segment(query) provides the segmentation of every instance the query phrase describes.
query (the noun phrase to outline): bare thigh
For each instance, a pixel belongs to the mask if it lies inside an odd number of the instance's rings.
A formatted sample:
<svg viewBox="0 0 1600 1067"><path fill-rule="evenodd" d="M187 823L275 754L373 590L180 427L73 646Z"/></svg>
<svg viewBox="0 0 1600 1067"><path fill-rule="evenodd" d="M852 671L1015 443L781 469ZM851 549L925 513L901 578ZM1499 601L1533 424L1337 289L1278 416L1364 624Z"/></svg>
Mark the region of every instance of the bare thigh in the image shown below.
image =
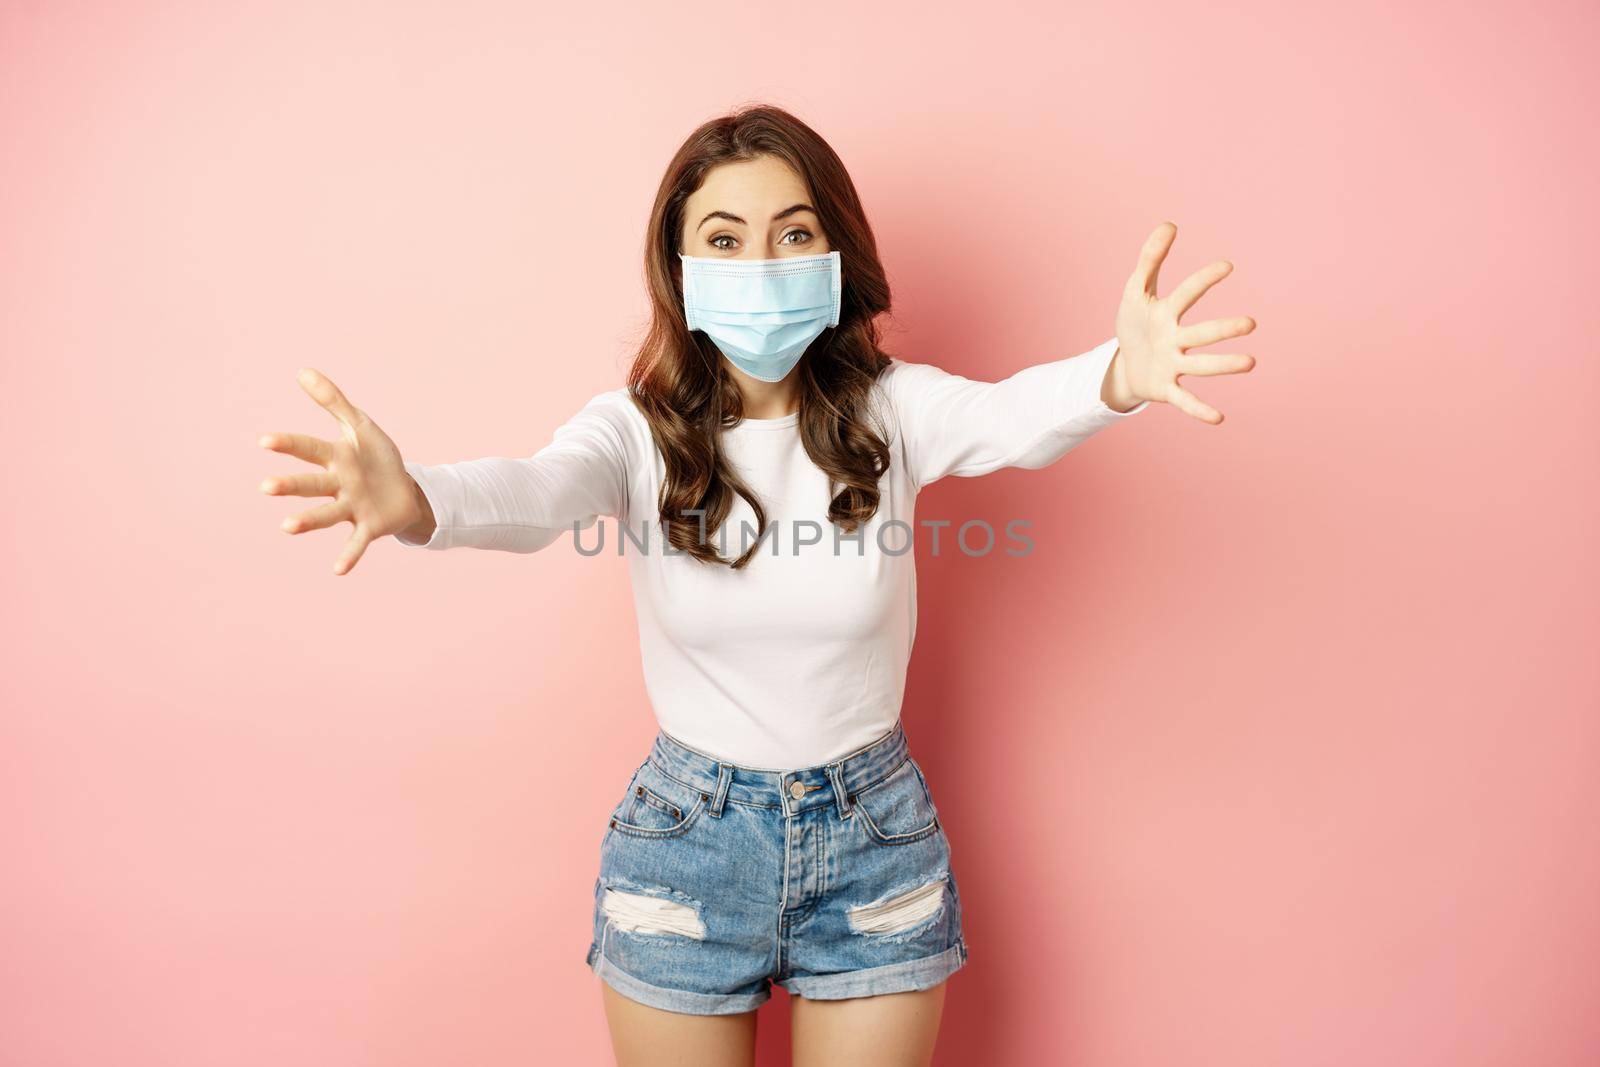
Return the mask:
<svg viewBox="0 0 1600 1067"><path fill-rule="evenodd" d="M925 990L834 1000L810 1000L797 996L791 998L791 1067L830 1067L869 1062L875 1067L926 1067L930 1065L941 1019L947 982Z"/></svg>
<svg viewBox="0 0 1600 1067"><path fill-rule="evenodd" d="M600 981L617 1067L752 1067L756 1032L756 1010L726 1015L699 1015L662 1010L630 999Z"/></svg>

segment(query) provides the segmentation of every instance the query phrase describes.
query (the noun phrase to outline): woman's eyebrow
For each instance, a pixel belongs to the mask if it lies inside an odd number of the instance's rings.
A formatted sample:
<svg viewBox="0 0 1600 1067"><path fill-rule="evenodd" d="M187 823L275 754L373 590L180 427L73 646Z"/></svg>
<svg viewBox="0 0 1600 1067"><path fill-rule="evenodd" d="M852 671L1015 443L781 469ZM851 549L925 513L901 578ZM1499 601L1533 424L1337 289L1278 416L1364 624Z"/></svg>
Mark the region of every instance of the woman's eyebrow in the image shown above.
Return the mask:
<svg viewBox="0 0 1600 1067"><path fill-rule="evenodd" d="M713 218L722 218L741 225L747 225L746 220L728 212L720 210L714 210L706 215L697 226L697 230L702 227ZM805 203L798 203L781 211L773 216L773 221L778 221L798 212L807 211L817 214L814 208Z"/></svg>

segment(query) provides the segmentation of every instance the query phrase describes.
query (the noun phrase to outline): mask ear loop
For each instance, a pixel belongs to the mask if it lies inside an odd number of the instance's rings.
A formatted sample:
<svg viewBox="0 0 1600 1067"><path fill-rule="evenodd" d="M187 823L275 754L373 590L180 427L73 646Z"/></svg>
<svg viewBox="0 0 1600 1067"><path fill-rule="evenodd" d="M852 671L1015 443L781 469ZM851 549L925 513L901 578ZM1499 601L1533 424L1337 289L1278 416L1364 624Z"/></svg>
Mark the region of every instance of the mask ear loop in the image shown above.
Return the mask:
<svg viewBox="0 0 1600 1067"><path fill-rule="evenodd" d="M841 254L836 250L829 253L832 258L831 278L833 306L830 327L835 327L839 325L842 309L842 261Z"/></svg>
<svg viewBox="0 0 1600 1067"><path fill-rule="evenodd" d="M680 264L680 281L683 294L686 322L687 327L691 332L699 328L694 299L694 291L693 280L694 272L689 261L691 257L679 252Z"/></svg>

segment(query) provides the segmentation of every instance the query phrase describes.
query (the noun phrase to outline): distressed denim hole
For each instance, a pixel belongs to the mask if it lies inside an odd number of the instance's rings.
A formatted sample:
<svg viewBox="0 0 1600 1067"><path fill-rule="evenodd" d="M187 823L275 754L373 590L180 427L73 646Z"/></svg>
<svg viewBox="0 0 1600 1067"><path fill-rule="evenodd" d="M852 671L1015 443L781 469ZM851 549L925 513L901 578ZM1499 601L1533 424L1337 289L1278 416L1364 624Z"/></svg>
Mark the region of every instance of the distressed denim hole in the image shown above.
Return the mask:
<svg viewBox="0 0 1600 1067"><path fill-rule="evenodd" d="M616 930L642 935L679 936L697 939L705 939L706 929L699 913L699 902L664 887L658 891L636 892L607 887L601 905Z"/></svg>
<svg viewBox="0 0 1600 1067"><path fill-rule="evenodd" d="M896 935L908 933L929 924L943 910L946 881L944 875L936 879L915 888L848 909L848 920L852 931L866 935Z"/></svg>

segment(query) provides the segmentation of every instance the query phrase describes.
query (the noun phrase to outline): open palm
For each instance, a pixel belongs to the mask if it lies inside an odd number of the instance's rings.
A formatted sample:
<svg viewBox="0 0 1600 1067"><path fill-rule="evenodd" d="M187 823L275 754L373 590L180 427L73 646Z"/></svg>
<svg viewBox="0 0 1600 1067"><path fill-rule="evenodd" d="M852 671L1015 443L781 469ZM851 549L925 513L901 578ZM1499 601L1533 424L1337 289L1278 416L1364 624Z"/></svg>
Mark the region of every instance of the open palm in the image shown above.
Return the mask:
<svg viewBox="0 0 1600 1067"><path fill-rule="evenodd" d="M1178 320L1215 284L1233 271L1228 261L1217 261L1189 276L1164 298L1157 297L1158 272L1175 238L1177 227L1168 221L1154 230L1143 245L1137 267L1129 278L1116 317L1116 332L1121 356L1123 381L1136 399L1168 403L1202 421L1218 425L1223 419L1222 414L1177 383L1179 375L1214 375L1246 372L1256 364L1253 357L1241 354L1190 354L1187 350L1250 333L1257 324L1248 316L1210 320L1186 326Z"/></svg>
<svg viewBox="0 0 1600 1067"><path fill-rule="evenodd" d="M263 435L259 442L264 448L299 458L323 469L313 472L271 476L261 483L261 490L269 495L328 496L334 499L283 520L282 529L292 534L328 527L339 522L351 521L353 528L333 569L338 576L349 572L372 541L407 528L419 519L414 484L393 441L362 411L351 404L331 380L309 368L296 376L301 387L339 422L340 436L334 441L301 434L283 433Z"/></svg>

